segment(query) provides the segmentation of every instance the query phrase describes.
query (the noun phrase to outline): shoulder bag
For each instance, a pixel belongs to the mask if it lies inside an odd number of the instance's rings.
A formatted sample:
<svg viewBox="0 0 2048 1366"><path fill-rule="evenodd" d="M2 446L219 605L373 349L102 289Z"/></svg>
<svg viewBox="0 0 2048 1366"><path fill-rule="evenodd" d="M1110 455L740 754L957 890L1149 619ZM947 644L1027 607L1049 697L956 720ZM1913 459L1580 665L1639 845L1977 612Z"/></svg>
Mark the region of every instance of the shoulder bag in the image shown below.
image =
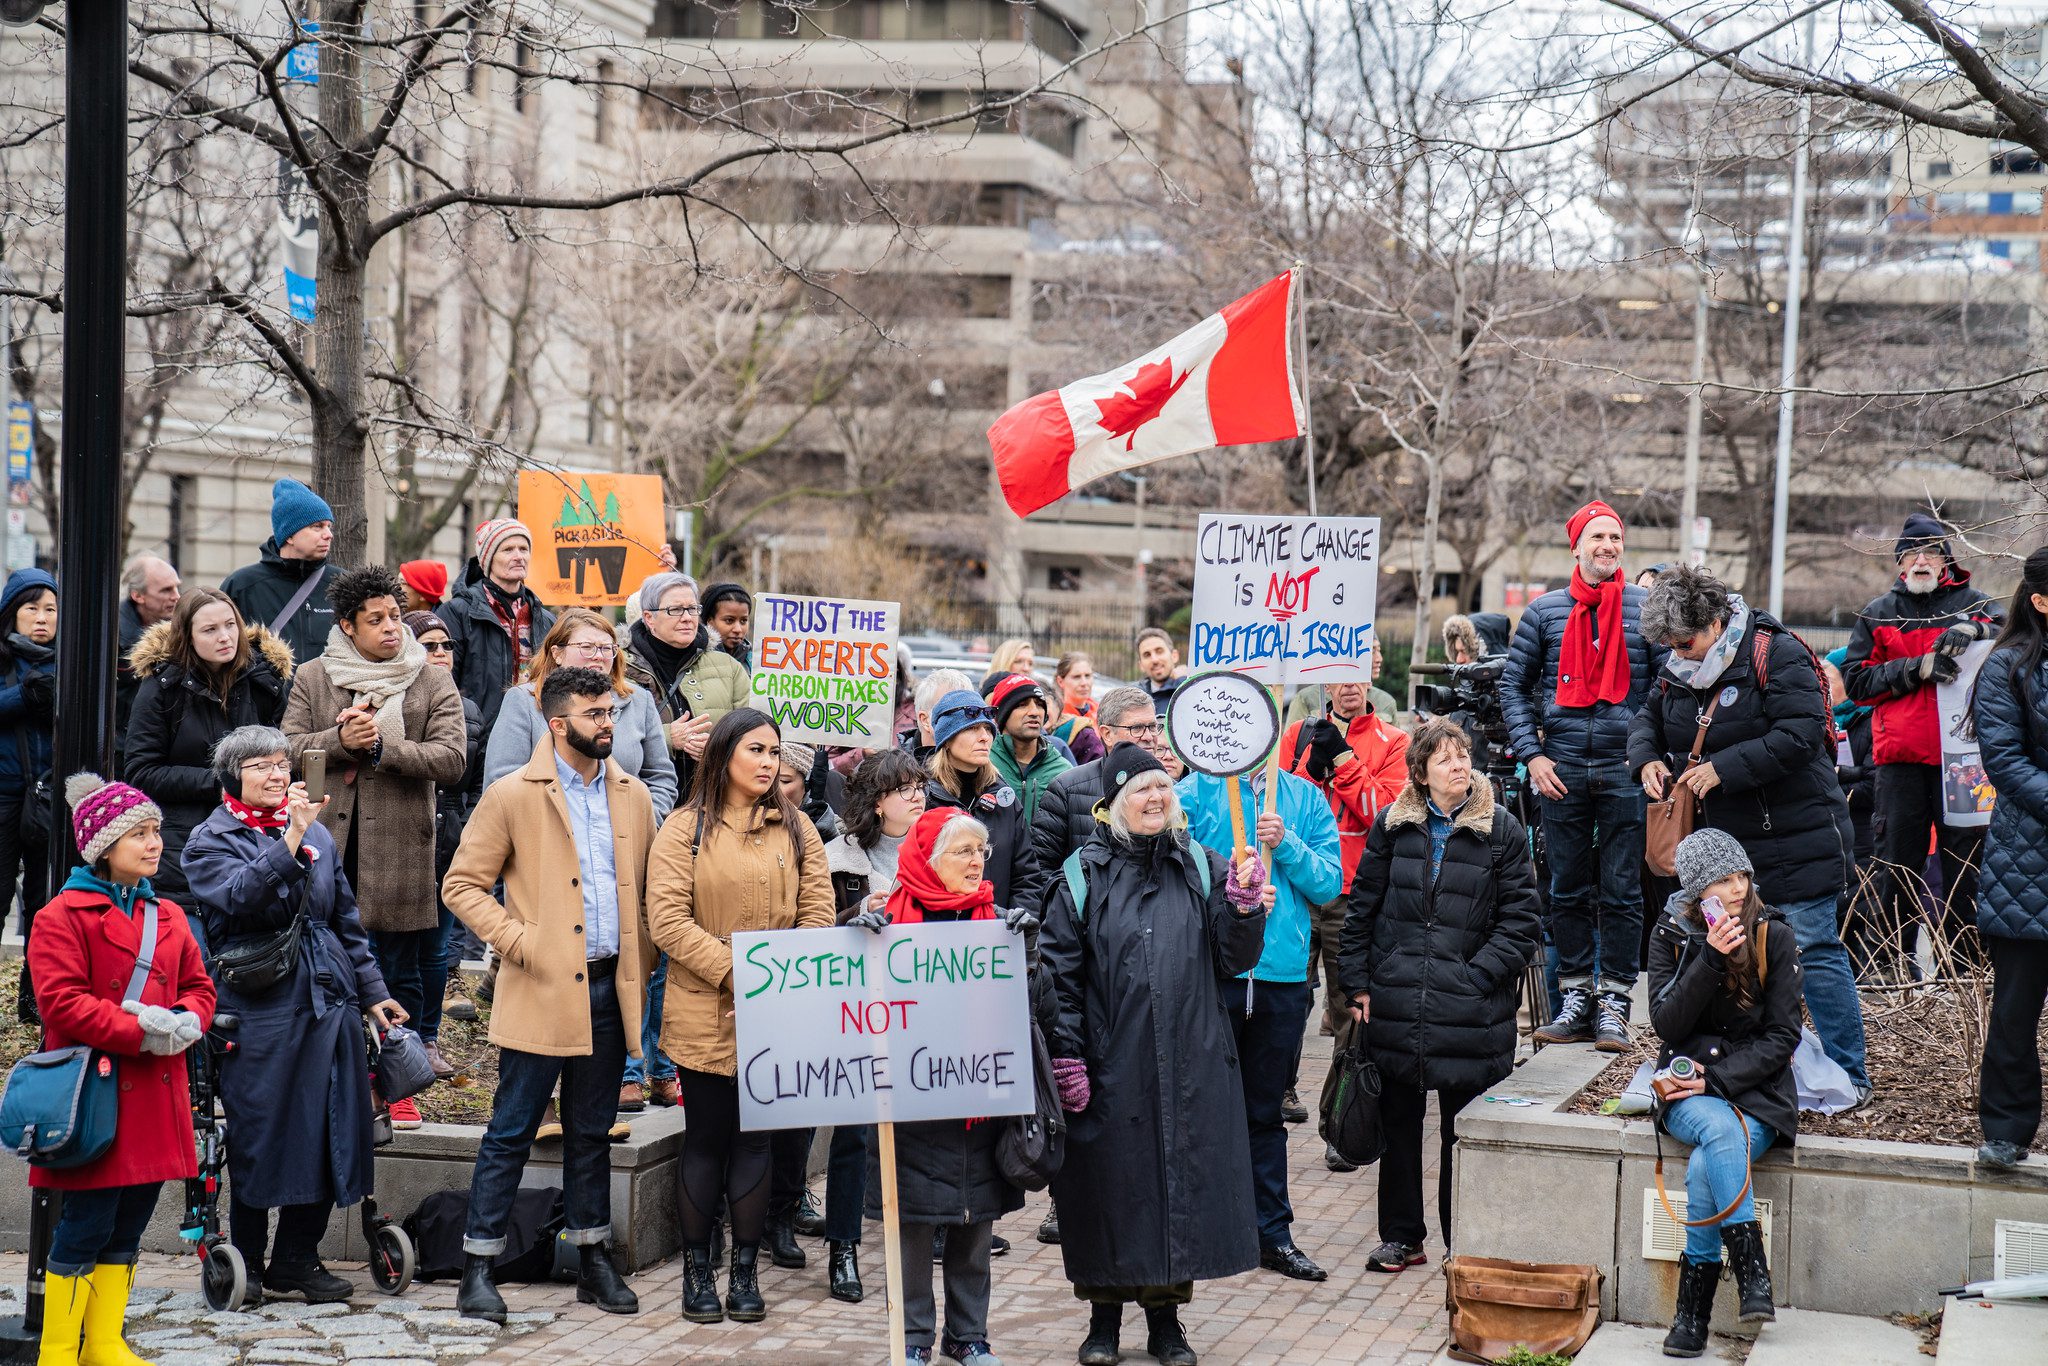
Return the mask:
<svg viewBox="0 0 2048 1366"><path fill-rule="evenodd" d="M1602 1272L1593 1265L1531 1263L1459 1254L1446 1259L1444 1270L1450 1326L1448 1355L1457 1360L1493 1363L1521 1348L1533 1355L1573 1356L1585 1345L1600 1321Z"/></svg>
<svg viewBox="0 0 2048 1366"><path fill-rule="evenodd" d="M1032 1192L1046 1189L1063 1164L1067 1126L1052 1065L1049 1046L1037 1021L1030 1023L1035 1100L1032 1112L1008 1118L997 1140L995 1155L999 1171L1007 1183Z"/></svg>
<svg viewBox="0 0 2048 1366"><path fill-rule="evenodd" d="M324 564L306 578L280 611L268 624L268 629L273 635L282 636L286 627L322 582L328 567Z"/></svg>
<svg viewBox="0 0 2048 1366"><path fill-rule="evenodd" d="M31 1165L59 1169L83 1166L101 1157L114 1141L118 1122L118 1065L114 1056L83 1044L29 1055L15 1064L0 1095L0 1140ZM122 1003L139 1000L153 964L158 926L158 902L151 898L145 903L140 950Z"/></svg>
<svg viewBox="0 0 2048 1366"><path fill-rule="evenodd" d="M1694 831L1699 813L1699 800L1690 789L1679 784L1677 778L1700 763L1707 733L1720 699L1718 693L1699 714L1696 732L1687 762L1681 774L1670 777L1666 798L1648 803L1645 818L1645 864L1659 877L1675 876L1675 857L1678 844Z"/></svg>
<svg viewBox="0 0 2048 1366"><path fill-rule="evenodd" d="M1383 1155L1385 1144L1380 1105L1382 1085L1380 1073L1367 1052L1366 1029L1347 1014L1336 1031L1334 1064L1327 1074L1320 1103L1320 1135L1345 1160L1360 1166L1371 1165Z"/></svg>
<svg viewBox="0 0 2048 1366"><path fill-rule="evenodd" d="M290 978L297 966L308 923L305 908L310 890L310 875L301 883L295 901L293 918L286 927L232 948L225 948L214 957L214 975L219 983L245 997L257 997L268 993Z"/></svg>

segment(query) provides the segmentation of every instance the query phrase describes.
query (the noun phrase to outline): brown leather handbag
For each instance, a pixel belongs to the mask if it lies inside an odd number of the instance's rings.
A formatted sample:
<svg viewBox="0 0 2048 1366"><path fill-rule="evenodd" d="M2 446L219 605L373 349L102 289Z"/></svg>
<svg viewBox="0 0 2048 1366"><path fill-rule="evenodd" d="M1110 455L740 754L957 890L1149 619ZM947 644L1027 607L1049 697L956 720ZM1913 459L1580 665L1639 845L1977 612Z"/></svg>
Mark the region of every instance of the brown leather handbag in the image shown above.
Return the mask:
<svg viewBox="0 0 2048 1366"><path fill-rule="evenodd" d="M1449 1355L1460 1361L1494 1362L1522 1346L1534 1354L1575 1354L1585 1345L1599 1323L1602 1272L1593 1265L1543 1264L1456 1255L1445 1262L1450 1328Z"/></svg>
<svg viewBox="0 0 2048 1366"><path fill-rule="evenodd" d="M1666 798L1648 803L1645 816L1645 864L1659 877L1674 877L1676 848L1696 827L1699 811L1699 800L1689 788L1681 786L1676 779L1680 774L1669 779ZM1701 763L1705 737L1720 700L1718 694L1699 715L1695 738L1683 773Z"/></svg>

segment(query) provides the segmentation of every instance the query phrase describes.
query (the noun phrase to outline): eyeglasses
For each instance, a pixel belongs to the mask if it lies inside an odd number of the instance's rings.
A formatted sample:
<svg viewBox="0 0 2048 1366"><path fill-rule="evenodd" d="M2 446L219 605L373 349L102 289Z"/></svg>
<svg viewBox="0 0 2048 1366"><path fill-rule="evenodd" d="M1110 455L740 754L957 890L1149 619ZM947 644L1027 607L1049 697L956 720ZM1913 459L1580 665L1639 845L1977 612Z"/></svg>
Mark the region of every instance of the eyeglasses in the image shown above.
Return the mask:
<svg viewBox="0 0 2048 1366"><path fill-rule="evenodd" d="M913 782L889 791L884 795L906 801L910 801L923 796L925 789L922 783Z"/></svg>
<svg viewBox="0 0 2048 1366"><path fill-rule="evenodd" d="M960 858L963 862L972 859L985 864L992 858L992 849L986 845L968 847L957 847L947 851L945 858Z"/></svg>
<svg viewBox="0 0 2048 1366"><path fill-rule="evenodd" d="M1154 740L1162 734L1162 728L1157 722L1134 725L1104 725L1103 730L1115 730L1126 733L1139 740Z"/></svg>
<svg viewBox="0 0 2048 1366"><path fill-rule="evenodd" d="M241 767L241 771L248 773L289 775L292 768L291 760L287 759L274 761L258 760L246 762Z"/></svg>
<svg viewBox="0 0 2048 1366"><path fill-rule="evenodd" d="M437 642L422 642L423 650L431 654L438 654L453 653L455 647L448 641L441 641Z"/></svg>
<svg viewBox="0 0 2048 1366"><path fill-rule="evenodd" d="M674 618L684 618L701 617L702 609L700 605L692 605L684 607L659 607L647 609L642 615L659 615Z"/></svg>
<svg viewBox="0 0 2048 1366"><path fill-rule="evenodd" d="M617 654L617 646L609 644L589 643L572 643L562 648L568 651L599 658L611 658Z"/></svg>
<svg viewBox="0 0 2048 1366"><path fill-rule="evenodd" d="M619 712L616 707L595 709L577 713L578 718L595 723L608 724L614 723Z"/></svg>

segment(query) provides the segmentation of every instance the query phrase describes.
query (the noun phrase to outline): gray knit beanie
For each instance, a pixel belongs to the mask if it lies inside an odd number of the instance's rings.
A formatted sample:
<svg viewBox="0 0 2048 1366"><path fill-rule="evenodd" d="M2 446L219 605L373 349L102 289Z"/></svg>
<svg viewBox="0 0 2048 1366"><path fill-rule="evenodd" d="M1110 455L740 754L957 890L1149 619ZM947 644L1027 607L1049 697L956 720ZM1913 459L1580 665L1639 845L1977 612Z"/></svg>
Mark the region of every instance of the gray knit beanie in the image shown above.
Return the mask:
<svg viewBox="0 0 2048 1366"><path fill-rule="evenodd" d="M1727 876L1736 872L1754 874L1753 864L1745 849L1735 837L1720 829L1704 828L1695 831L1678 844L1675 855L1675 869L1678 880L1687 897L1697 901L1709 886Z"/></svg>
<svg viewBox="0 0 2048 1366"><path fill-rule="evenodd" d="M780 754L782 766L808 777L812 770L815 759L815 746L790 740L783 740L780 744Z"/></svg>

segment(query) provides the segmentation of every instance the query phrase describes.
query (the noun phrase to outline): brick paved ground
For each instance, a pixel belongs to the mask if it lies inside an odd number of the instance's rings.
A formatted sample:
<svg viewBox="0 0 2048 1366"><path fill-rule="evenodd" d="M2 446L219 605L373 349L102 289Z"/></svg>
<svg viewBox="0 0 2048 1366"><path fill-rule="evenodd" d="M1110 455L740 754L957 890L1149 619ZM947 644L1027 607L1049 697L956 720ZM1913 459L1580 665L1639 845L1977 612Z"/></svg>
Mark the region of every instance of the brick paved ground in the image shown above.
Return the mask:
<svg viewBox="0 0 2048 1366"><path fill-rule="evenodd" d="M1200 1286L1183 1321L1203 1363L1390 1363L1425 1366L1445 1337L1439 1239L1432 1239L1430 1266L1390 1277L1362 1271L1364 1256L1377 1243L1374 1169L1342 1176L1326 1171L1312 1124L1292 1127L1291 1183L1298 1243L1332 1272L1329 1282L1311 1286L1262 1271ZM812 1265L804 1271L762 1270L770 1317L758 1325L690 1325L679 1318L681 1264L671 1261L631 1279L644 1310L634 1317L613 1317L575 1303L573 1286L506 1286L513 1312L553 1312L554 1321L498 1337L486 1355L473 1356L484 1339L449 1345L435 1355L503 1366L613 1366L705 1360L808 1366L848 1362L881 1363L886 1357L886 1321L878 1227L872 1225L862 1264L870 1298L860 1305L844 1305L826 1296L821 1243L804 1240ZM1057 1248L1042 1246L1032 1237L1046 1207L1041 1195L998 1227L1015 1249L996 1263L990 1319L995 1348L1009 1366L1070 1362L1086 1326L1086 1310L1070 1295ZM164 1366L219 1366L256 1361L248 1331L226 1322L213 1351L180 1351L187 1341L152 1356ZM187 1292L197 1288L188 1261L148 1255L138 1276L140 1285ZM419 1336L453 1303L454 1285L445 1282L408 1291L420 1317ZM1329 1040L1310 1035L1304 1061L1305 1095L1311 1104L1329 1053ZM1133 1308L1124 1325L1124 1361L1144 1363L1142 1316ZM203 1337L232 1317L174 1311L171 1322ZM335 1267L366 1287L355 1305L358 1315L399 1308L375 1296L359 1268ZM1424 1146L1431 1159L1424 1206L1435 1216L1434 1122ZM0 1283L20 1284L25 1258L0 1256Z"/></svg>

